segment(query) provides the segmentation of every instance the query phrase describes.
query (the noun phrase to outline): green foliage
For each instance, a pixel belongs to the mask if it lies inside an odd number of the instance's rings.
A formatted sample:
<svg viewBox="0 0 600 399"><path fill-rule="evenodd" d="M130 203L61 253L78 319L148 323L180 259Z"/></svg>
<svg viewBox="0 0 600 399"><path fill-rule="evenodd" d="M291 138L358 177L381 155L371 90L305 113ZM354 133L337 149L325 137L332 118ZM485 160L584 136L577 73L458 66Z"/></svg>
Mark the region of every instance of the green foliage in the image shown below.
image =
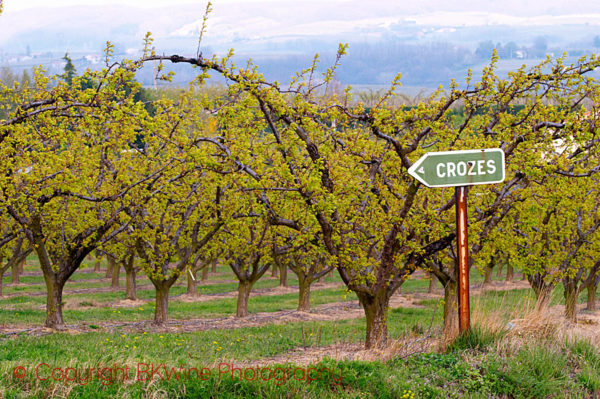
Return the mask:
<svg viewBox="0 0 600 399"><path fill-rule="evenodd" d="M68 53L65 53L63 60L65 61L64 72L61 76L61 77L69 86L72 85L73 80L76 75L76 69L72 62L71 58L69 57Z"/></svg>
<svg viewBox="0 0 600 399"><path fill-rule="evenodd" d="M144 59L113 62L114 45L106 43L106 69L77 75L67 53L65 75L48 77L38 69L28 90L2 87L2 104L14 104L0 124L0 156L7 161L0 176L1 203L37 250L51 291L62 287L88 253L103 245L119 254L138 253L144 271L166 302L166 292L191 265L219 254L236 255L240 270L247 271L256 264L258 277L271 260L275 248L308 253L337 268L350 290L357 292L363 304L381 302L372 309L387 309L388 299L417 268L425 268L435 255L439 264L450 265L454 228L451 190L427 190L406 173L413 162L428 151L485 148L504 148L507 167L505 183L470 189L470 253L483 265L497 252L550 287L562 279L581 287L584 272L590 272L596 248L589 244L599 224L594 174L598 157L594 124L582 104L596 104L600 97L597 83L585 74L600 65L598 56L585 57L568 66L565 57L549 58L528 69L523 67L502 78L497 73L499 55L495 50L477 83L471 72L462 86L455 81L412 104L393 105L402 75L393 78L389 88L364 104L353 102L351 90L341 90L335 76L348 45L340 44L333 64L320 73L318 56L286 86L266 80L252 60L240 67L232 62L233 50L223 57L156 56L150 35L145 36ZM160 61L158 74L162 74L163 62L188 63L198 69L198 76L186 91L150 93L135 82L135 73L148 61ZM222 76L228 84L219 91L206 87L209 74ZM385 325L387 313L382 311L372 316ZM437 274L447 281L453 278L447 269ZM550 215L540 227L539 214ZM59 305L48 304L49 315ZM385 337L374 339L384 346Z"/></svg>
<svg viewBox="0 0 600 399"><path fill-rule="evenodd" d="M505 332L501 331L492 331L488 329L485 330L478 326L473 326L470 331L459 335L448 347L448 351L453 352L468 350L474 350L485 351L487 350L504 336Z"/></svg>
<svg viewBox="0 0 600 399"><path fill-rule="evenodd" d="M538 346L533 346L521 350L512 358L507 361L507 367L509 371L504 377L515 387L511 393L517 397L527 397L544 398L564 392L568 387L572 387L573 383L569 376L566 372L568 364L566 355L558 350L551 348L546 348Z"/></svg>

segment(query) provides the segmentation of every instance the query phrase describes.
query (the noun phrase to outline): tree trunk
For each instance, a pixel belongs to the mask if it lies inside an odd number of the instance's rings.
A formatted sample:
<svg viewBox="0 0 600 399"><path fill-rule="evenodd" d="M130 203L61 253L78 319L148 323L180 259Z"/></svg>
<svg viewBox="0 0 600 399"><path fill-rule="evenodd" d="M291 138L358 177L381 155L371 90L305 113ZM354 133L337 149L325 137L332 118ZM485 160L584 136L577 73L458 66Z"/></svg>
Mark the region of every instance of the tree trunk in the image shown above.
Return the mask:
<svg viewBox="0 0 600 399"><path fill-rule="evenodd" d="M11 267L11 284L19 284L20 282L20 274L22 273L24 260L20 262L15 262Z"/></svg>
<svg viewBox="0 0 600 399"><path fill-rule="evenodd" d="M187 295L194 296L194 297L198 295L197 286L196 273L193 269L189 269L187 273L187 292L186 290ZM208 269L208 265L204 268Z"/></svg>
<svg viewBox="0 0 600 399"><path fill-rule="evenodd" d="M213 273L217 273L217 267L218 259L213 259L211 265L211 269L212 267L211 272Z"/></svg>
<svg viewBox="0 0 600 399"><path fill-rule="evenodd" d="M387 322L389 303L389 298L386 297L385 292L379 292L374 296L360 292L356 292L360 299L360 302L365 312L366 322L367 320L366 332L365 349L381 349L387 346L388 331Z"/></svg>
<svg viewBox="0 0 600 399"><path fill-rule="evenodd" d="M3 283L4 271L1 270L1 264L0 266L0 297L4 296L3 295L2 289L3 287Z"/></svg>
<svg viewBox="0 0 600 399"><path fill-rule="evenodd" d="M310 312L310 295L311 283L309 279L298 276L299 278L299 302L297 310L304 312Z"/></svg>
<svg viewBox="0 0 600 399"><path fill-rule="evenodd" d="M512 265L508 263L507 268L505 281L510 282L512 282L514 279L514 270Z"/></svg>
<svg viewBox="0 0 600 399"><path fill-rule="evenodd" d="M136 272L135 268L127 269L128 268L125 269L126 273L126 299L133 300L137 300L136 283Z"/></svg>
<svg viewBox="0 0 600 399"><path fill-rule="evenodd" d="M442 338L445 342L451 342L459 335L458 298L458 281L450 280L444 285L444 306Z"/></svg>
<svg viewBox="0 0 600 399"><path fill-rule="evenodd" d="M595 311L596 309L596 297L597 285L591 284L587 287L587 303L586 310L591 311Z"/></svg>
<svg viewBox="0 0 600 399"><path fill-rule="evenodd" d="M248 314L248 303L251 290L253 283L246 281L240 281L238 285L238 291L237 306L236 317L246 317Z"/></svg>
<svg viewBox="0 0 600 399"><path fill-rule="evenodd" d="M62 298L64 283L61 284L57 279L52 276L44 275L47 291L46 315L45 326L46 327L54 329L64 329L65 327L62 312L63 303L62 302Z"/></svg>
<svg viewBox="0 0 600 399"><path fill-rule="evenodd" d="M208 274L209 270L208 265L205 265L202 269L201 277L202 281L204 281L208 280Z"/></svg>
<svg viewBox="0 0 600 399"><path fill-rule="evenodd" d="M170 286L163 281L158 283L154 283L156 291L155 315L154 319L153 324L157 326L165 326L168 321L168 303Z"/></svg>
<svg viewBox="0 0 600 399"><path fill-rule="evenodd" d="M279 265L278 267L277 263L273 263L273 264L271 268L272 270L271 277L278 277Z"/></svg>
<svg viewBox="0 0 600 399"><path fill-rule="evenodd" d="M101 258L96 258L93 271L97 273L99 273L101 270Z"/></svg>
<svg viewBox="0 0 600 399"><path fill-rule="evenodd" d="M492 284L492 272L493 271L492 267L486 266L485 269L484 275L484 279L483 286L486 287Z"/></svg>
<svg viewBox="0 0 600 399"><path fill-rule="evenodd" d="M577 303L578 291L575 283L563 283L564 288L565 306L565 317L569 322L576 323L576 315L577 311L576 307Z"/></svg>
<svg viewBox="0 0 600 399"><path fill-rule="evenodd" d="M120 264L113 259L111 263L112 263L112 274L111 279L112 277L111 284L111 288L115 290L118 290L120 286L119 282L120 274L120 268L121 268Z"/></svg>
<svg viewBox="0 0 600 399"><path fill-rule="evenodd" d="M111 278L112 276L112 270L113 262L110 261L110 257L109 260L107 262L107 266L105 278Z"/></svg>
<svg viewBox="0 0 600 399"><path fill-rule="evenodd" d="M501 264L499 264L495 266L497 270L496 276L499 278L501 277L502 273L503 265Z"/></svg>
<svg viewBox="0 0 600 399"><path fill-rule="evenodd" d="M26 262L26 258L23 258L19 263L19 267L18 274L19 276L24 273L24 269Z"/></svg>
<svg viewBox="0 0 600 399"><path fill-rule="evenodd" d="M554 287L552 286L545 285L541 287L533 287L536 298L536 302L534 312L539 315L543 315L547 314L549 308L551 296Z"/></svg>
<svg viewBox="0 0 600 399"><path fill-rule="evenodd" d="M434 293L436 288L437 282L436 278L432 275L430 275L429 281L428 292L429 294L433 294Z"/></svg>
<svg viewBox="0 0 600 399"><path fill-rule="evenodd" d="M287 287L288 285L287 279L288 269L284 262L281 262L280 266L280 282L279 286L282 287Z"/></svg>

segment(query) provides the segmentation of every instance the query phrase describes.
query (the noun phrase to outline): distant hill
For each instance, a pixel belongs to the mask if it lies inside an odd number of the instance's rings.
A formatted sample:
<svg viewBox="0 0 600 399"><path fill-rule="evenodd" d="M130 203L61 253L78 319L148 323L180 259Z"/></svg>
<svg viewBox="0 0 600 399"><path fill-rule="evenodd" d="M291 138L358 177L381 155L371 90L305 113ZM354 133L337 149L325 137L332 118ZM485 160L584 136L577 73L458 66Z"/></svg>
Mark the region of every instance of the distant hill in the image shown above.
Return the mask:
<svg viewBox="0 0 600 399"><path fill-rule="evenodd" d="M385 84L401 71L407 84L430 87L448 83L450 78L464 76L466 68L480 65L483 59L477 50L486 40L503 46L512 42L518 49L531 47L541 40L545 47L541 51L559 54L566 50L574 55L595 51L594 38L600 34L600 2L587 0L574 3L554 0L535 5L510 0L482 5L481 1L464 1L454 4L438 0L428 0L415 2L338 0L330 1L299 0L295 1L215 1L204 42L205 51L222 53L233 47L240 62L251 56L266 74L277 79L288 79L293 72L308 64L317 51L324 56L323 64L330 63L339 42L350 42L349 54L340 71L339 78L343 83L362 84ZM61 68L61 58L68 50L79 68L97 67L106 41L111 40L120 56L135 57L141 48L144 33L152 31L157 51L190 55L195 53L205 3L157 8L139 8L116 5L40 8L10 12L9 8L0 18L0 64L22 69L42 62L51 70ZM526 56L516 52L510 57L539 58L540 54Z"/></svg>

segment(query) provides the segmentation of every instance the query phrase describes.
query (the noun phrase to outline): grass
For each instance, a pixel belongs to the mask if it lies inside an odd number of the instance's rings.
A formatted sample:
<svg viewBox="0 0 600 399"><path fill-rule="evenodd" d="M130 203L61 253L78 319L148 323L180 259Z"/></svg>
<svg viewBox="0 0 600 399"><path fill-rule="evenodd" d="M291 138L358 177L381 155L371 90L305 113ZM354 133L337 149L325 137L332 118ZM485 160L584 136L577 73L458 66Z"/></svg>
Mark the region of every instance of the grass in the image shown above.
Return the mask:
<svg viewBox="0 0 600 399"><path fill-rule="evenodd" d="M18 334L0 338L0 398L40 397L107 398L217 397L232 398L270 397L293 398L494 398L588 398L600 394L600 352L589 342L553 336L522 339L511 334L507 322L523 315L534 300L532 290L488 291L472 296L472 319L474 327L469 335L463 335L441 352L433 348L428 353L391 355L387 361L343 360L325 359L314 365L297 360L290 365L278 359L295 359L308 351L318 352L332 345L347 347L360 346L365 336L365 318L325 321L273 323L257 327L186 332L157 333L131 330L117 327L109 331L101 327L101 323L152 320L154 290L140 289L137 296L150 302L136 307L116 308L110 304L125 298L122 290L64 295L68 304L63 313L67 324L83 323L95 331L78 334L65 333L37 336ZM45 289L41 275L21 277L21 281L39 285L5 286L5 293L20 292L18 296L0 299L0 325L38 326L44 321L45 296L30 296ZM437 337L442 322L440 299L427 299L417 303L421 307L390 309L388 323L391 339L415 339L430 334ZM219 297L203 302L182 302L176 296L185 293L185 278L171 290L169 313L171 320L229 317L235 313L236 299ZM297 306L297 292L266 296L250 296L249 307L250 313L292 310ZM216 282L232 278L229 268L220 266L218 272L199 284L201 295L235 292L236 282ZM311 305L356 300L355 295L341 287L312 290ZM266 381L254 378L232 378L230 373L219 373L220 363L238 367L274 371ZM80 273L65 289L109 287L103 273ZM428 281L410 278L402 287L403 294L426 293ZM86 379L81 377L65 382L65 369L71 373L97 367L105 368L102 374ZM136 381L138 367L159 369L153 381ZM183 369L205 369L204 380L178 374ZM262 279L254 289L277 287L279 279ZM126 382L111 375L118 368L130 369ZM562 288L558 287L552 298L553 304L562 302ZM26 271L38 272L35 259L29 259ZM470 282L476 286L483 280L475 269ZM24 367L25 378L16 378L14 374L18 367ZM298 284L295 275L288 273L289 285ZM140 274L138 284L147 284L147 279ZM51 372L55 367L58 378L54 382ZM43 381L35 375L36 367L42 378L51 377ZM337 274L327 282L340 282ZM286 369L292 369L291 377L283 374Z"/></svg>
<svg viewBox="0 0 600 399"><path fill-rule="evenodd" d="M124 298L123 290L118 291L71 294L63 295L67 305L63 311L64 319L68 323L103 321L133 321L150 320L153 316L153 302L155 294L153 289L140 289L137 293L139 299L151 301L147 304L135 307L115 307L110 305ZM186 293L185 285L172 287L170 293L169 316L174 319L226 317L235 313L236 298L216 298L210 301L189 303L178 301L177 296ZM0 299L0 323L7 325L41 325L45 318L45 296L28 296L24 294ZM297 293L268 296L251 296L249 302L249 312L271 312L283 310L292 310L296 308L298 299ZM357 298L353 293L347 293L345 288L331 288L329 289L313 289L311 293L311 305L316 306L327 303L349 301ZM237 289L237 282L212 284L208 281L199 286L199 293L204 295L233 292ZM425 290L428 282L416 279L407 281L402 287L404 293L412 293ZM267 279L256 282L254 289L273 288L279 285L278 280ZM338 276L324 280L326 282L340 282ZM45 286L31 288L43 293ZM298 280L290 277L288 281L291 286Z"/></svg>
<svg viewBox="0 0 600 399"><path fill-rule="evenodd" d="M248 357L263 356L292 349L299 343L298 324L289 327L266 327L229 332L182 335L174 335L169 342L157 336L143 337L147 342L142 348L152 351L142 358L134 351L105 350L101 345L83 347L100 351L94 356L79 356L73 361L74 351L66 349L50 352L44 345L56 346L66 343L58 336L35 345L31 343L15 349L12 360L4 361L0 367L0 392L7 397L47 397L48 392L71 397L223 397L236 398L257 397L306 398L507 398L589 398L598 392L599 365L585 349L585 341L556 346L534 345L522 348L506 356L491 350L472 352L456 348L444 353L427 353L381 362L324 360L311 365L243 363ZM177 350L177 346L207 344L206 352L215 351L220 339L232 338L232 333L241 338L234 361L226 355L186 354L187 349ZM102 378L76 379L73 371L70 375L74 381L64 381L65 369L69 367L80 370L99 366L107 369ZM38 358L34 356L29 363L17 354L19 349L25 349L26 357L36 351L43 353L45 365L38 367ZM206 380L195 378L195 374L176 373L185 368L205 369ZM21 365L25 366L26 377L22 379L13 378L14 369ZM138 381L147 378L149 367L158 370L154 382ZM58 381L39 381L48 377L53 368L58 368ZM256 369L266 372L266 381L254 378ZM341 323L337 331L340 336L353 326ZM229 372L232 367L246 370L245 377ZM115 337L111 346L133 341ZM127 380L123 381L123 369L128 366ZM85 337L66 347L86 341ZM292 372L286 379L283 369ZM307 382L306 371L312 380ZM40 379L35 376L36 366ZM167 360L164 353L171 353Z"/></svg>
<svg viewBox="0 0 600 399"><path fill-rule="evenodd" d="M98 307L90 306L83 309L63 309L63 315L66 323L105 321L129 321L152 320L154 312L152 302L136 307ZM183 302L171 299L169 306L169 317L175 320L180 319L226 317L235 314L237 298L226 298L202 302ZM45 297L34 297L26 298L16 297L3 301L3 304L11 304L15 305L7 310L5 306L0 311L0 319L5 324L15 325L42 324L45 318L45 313L44 309ZM297 307L298 297L297 292L283 295L261 296L251 296L249 300L249 308L251 312L273 312L283 310L292 310ZM348 301L354 299L354 294L345 296L346 291L342 288L332 288L334 289L314 290L311 294L311 303L313 307L324 303ZM108 302L111 298L115 301L122 298L122 294L108 293L102 293L91 295L81 295L81 300L85 303L91 303L95 301ZM147 291L147 299L153 299L153 291Z"/></svg>

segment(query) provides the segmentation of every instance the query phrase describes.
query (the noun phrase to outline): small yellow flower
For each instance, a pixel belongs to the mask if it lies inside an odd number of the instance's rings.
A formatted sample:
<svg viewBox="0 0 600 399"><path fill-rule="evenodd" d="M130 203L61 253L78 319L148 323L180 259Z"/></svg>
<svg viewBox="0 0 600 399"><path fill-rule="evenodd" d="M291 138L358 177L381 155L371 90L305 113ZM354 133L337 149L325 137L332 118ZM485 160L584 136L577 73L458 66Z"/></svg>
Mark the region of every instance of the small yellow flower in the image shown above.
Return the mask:
<svg viewBox="0 0 600 399"><path fill-rule="evenodd" d="M218 344L218 342L217 341L213 341L213 344Z"/></svg>

